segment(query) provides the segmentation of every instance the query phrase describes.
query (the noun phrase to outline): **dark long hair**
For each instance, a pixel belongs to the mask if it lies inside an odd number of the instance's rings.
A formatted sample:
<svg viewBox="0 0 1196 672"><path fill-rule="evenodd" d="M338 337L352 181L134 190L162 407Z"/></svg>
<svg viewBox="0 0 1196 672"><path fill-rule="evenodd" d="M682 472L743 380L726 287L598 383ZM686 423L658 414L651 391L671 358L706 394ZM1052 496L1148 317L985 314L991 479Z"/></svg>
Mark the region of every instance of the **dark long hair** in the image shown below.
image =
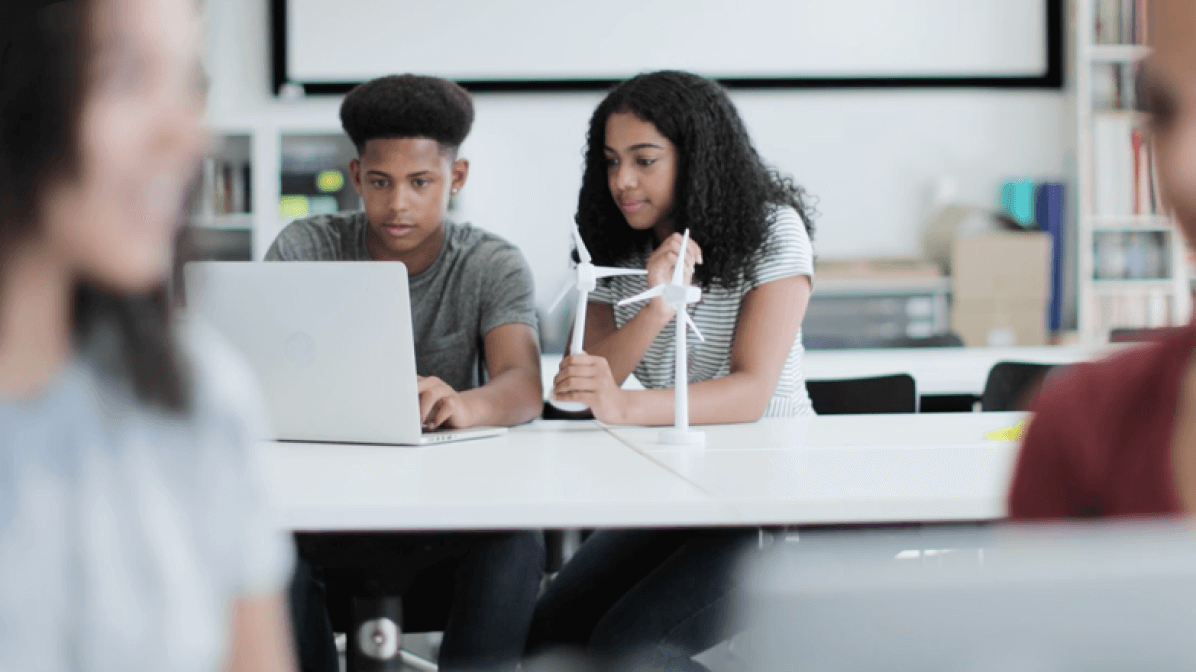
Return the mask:
<svg viewBox="0 0 1196 672"><path fill-rule="evenodd" d="M0 26L0 282L4 282L5 259L37 233L44 200L51 189L77 175L79 160L79 129L81 112L88 89L87 60L93 48L90 26L94 0L15 0L16 8L11 9L11 0L4 0L6 7ZM113 327L120 338L120 368L143 403L179 413L188 408L188 386L183 364L174 342L171 317L172 304L164 282L162 288L143 296L124 296L87 282L78 283L74 294L73 331L76 344L86 343L98 328Z"/></svg>
<svg viewBox="0 0 1196 672"><path fill-rule="evenodd" d="M654 244L654 232L631 229L615 203L608 186L605 132L608 118L614 113L629 112L652 124L677 147L678 165L671 217L675 232L690 228L692 237L702 246L704 263L695 269L695 279L706 289L713 285L729 287L754 275L753 261L765 243L770 209L779 206L793 206L812 235L813 229L804 189L765 165L753 145L740 116L724 89L713 81L686 72L662 71L640 75L617 86L605 97L592 116L587 137L584 172L576 217L583 238L597 263L619 264Z"/></svg>

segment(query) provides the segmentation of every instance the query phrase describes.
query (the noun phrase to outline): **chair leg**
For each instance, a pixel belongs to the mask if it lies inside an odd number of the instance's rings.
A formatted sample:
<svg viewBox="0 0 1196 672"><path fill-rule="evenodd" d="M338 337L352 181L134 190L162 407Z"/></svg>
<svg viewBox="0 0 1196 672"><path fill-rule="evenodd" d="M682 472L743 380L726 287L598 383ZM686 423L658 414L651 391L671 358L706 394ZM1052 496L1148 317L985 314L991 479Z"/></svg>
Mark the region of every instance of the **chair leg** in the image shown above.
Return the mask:
<svg viewBox="0 0 1196 672"><path fill-rule="evenodd" d="M403 669L402 640L402 602L400 597L385 597L381 598L352 598L352 626L347 634L346 651L346 666L348 672L399 672Z"/></svg>

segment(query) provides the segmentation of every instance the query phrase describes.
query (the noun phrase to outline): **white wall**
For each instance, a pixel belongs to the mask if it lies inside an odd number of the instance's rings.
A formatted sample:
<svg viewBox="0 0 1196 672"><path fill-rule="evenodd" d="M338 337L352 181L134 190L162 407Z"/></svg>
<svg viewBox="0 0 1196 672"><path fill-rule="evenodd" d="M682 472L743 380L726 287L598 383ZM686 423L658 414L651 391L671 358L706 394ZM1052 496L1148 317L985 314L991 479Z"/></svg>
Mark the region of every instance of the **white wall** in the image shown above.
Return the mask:
<svg viewBox="0 0 1196 672"><path fill-rule="evenodd" d="M764 158L796 178L818 197L816 248L822 258L917 255L927 192L936 178L953 177L963 200L980 205L994 205L1000 180L1014 176L1061 177L1066 174L1073 134L1063 91L906 90L902 91L736 91L733 95ZM502 234L522 247L534 267L541 302L550 301L559 278L567 266L568 232L575 206L587 120L602 94L480 94L476 96L477 121L463 153L472 160L473 172L459 203L463 218ZM276 101L269 93L269 36L266 0L208 0L212 120L240 125L246 118L335 129L338 100Z"/></svg>

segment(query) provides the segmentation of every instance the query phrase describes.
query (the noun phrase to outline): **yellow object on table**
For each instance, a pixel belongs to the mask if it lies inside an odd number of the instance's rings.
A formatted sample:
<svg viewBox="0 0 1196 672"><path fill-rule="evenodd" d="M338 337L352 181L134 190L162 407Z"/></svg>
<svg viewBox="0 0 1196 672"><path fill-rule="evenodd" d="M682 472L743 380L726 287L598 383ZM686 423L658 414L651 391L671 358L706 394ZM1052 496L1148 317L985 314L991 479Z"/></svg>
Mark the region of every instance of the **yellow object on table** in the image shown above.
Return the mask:
<svg viewBox="0 0 1196 672"><path fill-rule="evenodd" d="M1023 420L1012 427L987 432L984 437L988 440L999 441L1021 441L1025 433L1026 420Z"/></svg>

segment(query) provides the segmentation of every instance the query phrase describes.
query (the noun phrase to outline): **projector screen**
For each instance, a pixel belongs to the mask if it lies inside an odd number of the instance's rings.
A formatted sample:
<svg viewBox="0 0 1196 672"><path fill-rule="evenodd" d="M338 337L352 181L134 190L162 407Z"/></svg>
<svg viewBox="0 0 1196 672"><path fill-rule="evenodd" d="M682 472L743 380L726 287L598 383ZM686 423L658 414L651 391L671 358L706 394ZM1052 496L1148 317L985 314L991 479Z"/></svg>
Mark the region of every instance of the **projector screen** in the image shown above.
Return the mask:
<svg viewBox="0 0 1196 672"><path fill-rule="evenodd" d="M406 71L441 76L485 89L599 88L641 72L660 69L684 69L743 86L1061 86L1062 0L598 0L274 0L275 84L293 83L315 93L337 91L378 76Z"/></svg>

